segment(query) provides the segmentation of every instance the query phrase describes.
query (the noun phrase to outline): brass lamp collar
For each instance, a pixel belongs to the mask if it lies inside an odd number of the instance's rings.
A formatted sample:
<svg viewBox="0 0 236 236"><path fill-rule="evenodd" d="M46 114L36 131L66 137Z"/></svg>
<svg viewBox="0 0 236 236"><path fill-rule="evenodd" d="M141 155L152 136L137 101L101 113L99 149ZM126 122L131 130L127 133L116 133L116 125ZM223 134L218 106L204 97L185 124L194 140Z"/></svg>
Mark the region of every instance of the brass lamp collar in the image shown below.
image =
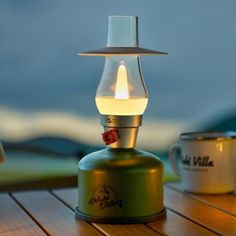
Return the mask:
<svg viewBox="0 0 236 236"><path fill-rule="evenodd" d="M125 116L113 115L101 115L101 123L104 127L104 131L107 132L111 132L111 136L113 132L117 132L117 138L116 136L114 142L111 142L110 145L111 148L134 148L136 144L136 142L138 131L139 126L141 126L142 122L142 115Z"/></svg>

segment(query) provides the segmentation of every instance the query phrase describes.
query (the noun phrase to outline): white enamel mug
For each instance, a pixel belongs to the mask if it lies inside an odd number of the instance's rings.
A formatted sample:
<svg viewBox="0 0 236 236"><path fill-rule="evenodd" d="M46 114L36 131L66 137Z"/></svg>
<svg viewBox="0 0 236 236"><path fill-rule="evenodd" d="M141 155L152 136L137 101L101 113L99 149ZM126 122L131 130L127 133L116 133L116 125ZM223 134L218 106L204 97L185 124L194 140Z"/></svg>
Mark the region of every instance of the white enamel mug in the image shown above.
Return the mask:
<svg viewBox="0 0 236 236"><path fill-rule="evenodd" d="M236 148L235 149L236 141L236 132L201 132L197 133L182 133L180 136L180 143L170 147L169 152L169 159L174 172L181 177L182 186L184 190L197 193L214 194L232 192L235 187L235 178ZM177 160L178 152L180 153L181 159L180 164Z"/></svg>

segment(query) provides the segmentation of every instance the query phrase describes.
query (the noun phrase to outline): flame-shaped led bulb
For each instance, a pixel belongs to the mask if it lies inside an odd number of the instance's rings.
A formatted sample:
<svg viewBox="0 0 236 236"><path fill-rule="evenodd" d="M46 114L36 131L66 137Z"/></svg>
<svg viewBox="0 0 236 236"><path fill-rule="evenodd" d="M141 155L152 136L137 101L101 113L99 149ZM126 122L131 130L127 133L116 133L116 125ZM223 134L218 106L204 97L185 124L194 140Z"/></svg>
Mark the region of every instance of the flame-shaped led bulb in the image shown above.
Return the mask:
<svg viewBox="0 0 236 236"><path fill-rule="evenodd" d="M126 65L120 65L118 69L117 75L117 79L115 87L115 93L114 98L117 99L129 99L129 90L127 76L127 70L125 66Z"/></svg>

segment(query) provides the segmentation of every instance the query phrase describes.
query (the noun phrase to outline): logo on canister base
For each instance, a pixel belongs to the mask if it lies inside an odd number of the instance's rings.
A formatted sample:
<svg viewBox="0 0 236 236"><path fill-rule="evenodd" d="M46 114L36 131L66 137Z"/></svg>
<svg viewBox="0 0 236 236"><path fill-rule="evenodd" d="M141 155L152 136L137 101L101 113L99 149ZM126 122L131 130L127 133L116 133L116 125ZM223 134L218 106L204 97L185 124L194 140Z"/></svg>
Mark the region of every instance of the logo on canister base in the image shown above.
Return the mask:
<svg viewBox="0 0 236 236"><path fill-rule="evenodd" d="M96 189L93 194L88 203L88 205L93 206L98 206L98 207L100 210L117 206L120 207L122 207L122 200L119 199L116 193L112 188L105 184L103 184L103 185Z"/></svg>

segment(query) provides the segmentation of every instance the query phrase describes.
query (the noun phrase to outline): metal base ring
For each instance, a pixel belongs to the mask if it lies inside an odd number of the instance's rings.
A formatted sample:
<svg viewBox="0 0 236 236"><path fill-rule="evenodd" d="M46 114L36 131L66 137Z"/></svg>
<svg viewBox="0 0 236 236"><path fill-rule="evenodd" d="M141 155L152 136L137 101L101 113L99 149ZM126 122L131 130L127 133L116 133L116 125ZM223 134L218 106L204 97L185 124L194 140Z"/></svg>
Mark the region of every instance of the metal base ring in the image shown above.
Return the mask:
<svg viewBox="0 0 236 236"><path fill-rule="evenodd" d="M106 217L90 216L80 212L78 207L76 207L75 212L76 219L77 218L86 221L98 223L117 224L131 224L146 223L157 220L158 219L166 216L166 208L164 207L161 212L149 216L135 217Z"/></svg>

